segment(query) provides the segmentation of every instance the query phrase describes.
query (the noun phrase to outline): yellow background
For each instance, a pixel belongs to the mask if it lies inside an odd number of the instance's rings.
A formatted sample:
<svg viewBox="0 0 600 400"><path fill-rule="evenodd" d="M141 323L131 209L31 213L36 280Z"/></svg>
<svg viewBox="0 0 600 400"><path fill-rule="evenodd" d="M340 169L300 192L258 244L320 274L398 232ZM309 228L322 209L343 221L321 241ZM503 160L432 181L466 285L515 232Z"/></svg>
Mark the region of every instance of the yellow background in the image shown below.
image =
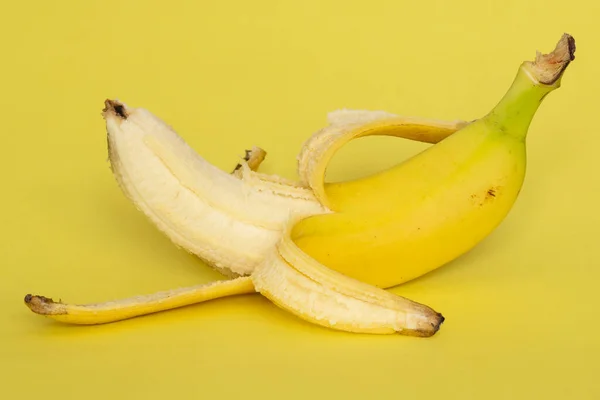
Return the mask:
<svg viewBox="0 0 600 400"><path fill-rule="evenodd" d="M597 5L590 1L301 1L230 1L7 1L0 16L2 149L0 337L1 392L3 398L173 399L226 398L447 398L510 399L519 398L600 399L598 335L600 261L598 229L600 225L599 102L600 28ZM23 305L24 294L35 293L78 303L108 300L215 280L220 276L183 251L177 249L125 199L109 171L102 111L104 98L117 98L131 105L147 108L174 126L190 145L215 165L230 170L247 147L258 144L269 152L263 171L295 178L295 157L304 139L325 124L326 112L339 108L385 110L399 114L448 119L473 119L484 115L507 90L521 61L551 50L564 31L574 35L578 49L559 89L547 97L532 123L528 140L528 175L522 194L506 221L474 251L433 273L392 290L441 311L447 319L440 332L431 339L339 333L302 322L257 295L230 298L104 326L72 328L35 315ZM393 138L374 138L350 143L333 162L328 180L343 179L377 171L415 153L426 145Z"/></svg>

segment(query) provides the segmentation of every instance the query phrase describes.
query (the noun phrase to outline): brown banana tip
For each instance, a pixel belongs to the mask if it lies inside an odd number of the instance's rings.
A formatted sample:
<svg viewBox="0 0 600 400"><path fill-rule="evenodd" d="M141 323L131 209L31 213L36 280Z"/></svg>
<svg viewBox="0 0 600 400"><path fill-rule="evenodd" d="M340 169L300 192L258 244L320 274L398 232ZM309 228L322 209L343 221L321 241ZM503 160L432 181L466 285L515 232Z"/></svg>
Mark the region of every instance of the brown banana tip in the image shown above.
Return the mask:
<svg viewBox="0 0 600 400"><path fill-rule="evenodd" d="M445 317L441 313L435 312L427 317L427 322L423 321L423 323L411 332L407 332L408 335L413 336L428 338L433 336L440 330L441 326L445 320Z"/></svg>
<svg viewBox="0 0 600 400"><path fill-rule="evenodd" d="M102 111L104 116L111 113L123 119L127 119L128 115L126 111L125 106L121 103L115 100L106 99L104 102L105 107Z"/></svg>
<svg viewBox="0 0 600 400"><path fill-rule="evenodd" d="M24 299L24 303L29 309L35 313L40 314L47 314L52 313L51 307L61 302L56 302L51 298L46 297L37 295L27 294Z"/></svg>
<svg viewBox="0 0 600 400"><path fill-rule="evenodd" d="M432 324L434 328L434 335L437 331L438 332L445 320L445 318L441 313L437 313L437 319L436 323L432 323Z"/></svg>
<svg viewBox="0 0 600 400"><path fill-rule="evenodd" d="M46 304L55 303L55 301L51 298L46 297L37 295L27 294L24 299L25 303L29 304L34 303L42 303Z"/></svg>
<svg viewBox="0 0 600 400"><path fill-rule="evenodd" d="M426 337L431 337L433 336L440 330L441 326L445 320L445 317L440 313L435 313L435 316L430 323L431 329L425 328L427 329L423 329L419 332L421 336Z"/></svg>

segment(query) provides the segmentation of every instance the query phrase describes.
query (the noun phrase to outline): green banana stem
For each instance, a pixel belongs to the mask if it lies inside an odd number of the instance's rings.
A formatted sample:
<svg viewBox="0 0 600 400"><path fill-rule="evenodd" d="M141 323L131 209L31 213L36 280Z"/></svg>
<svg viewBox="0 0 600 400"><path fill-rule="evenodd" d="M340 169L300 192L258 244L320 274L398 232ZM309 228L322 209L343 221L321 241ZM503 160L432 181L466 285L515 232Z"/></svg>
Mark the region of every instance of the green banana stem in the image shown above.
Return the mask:
<svg viewBox="0 0 600 400"><path fill-rule="evenodd" d="M538 53L535 61L527 61L521 65L511 86L502 99L485 118L500 130L516 137L521 140L525 140L529 127L534 115L547 94L560 87L562 76L569 63L574 60L575 40L569 35L565 33L558 43L554 51L548 54L542 54Z"/></svg>

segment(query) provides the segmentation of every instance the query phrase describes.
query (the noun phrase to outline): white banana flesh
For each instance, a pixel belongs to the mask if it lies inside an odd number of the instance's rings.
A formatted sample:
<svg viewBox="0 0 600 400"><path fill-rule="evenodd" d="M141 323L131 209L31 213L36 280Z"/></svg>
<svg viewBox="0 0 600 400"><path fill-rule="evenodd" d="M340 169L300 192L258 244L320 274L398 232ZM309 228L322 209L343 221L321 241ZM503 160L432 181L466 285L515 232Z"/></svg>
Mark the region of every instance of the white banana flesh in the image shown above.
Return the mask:
<svg viewBox="0 0 600 400"><path fill-rule="evenodd" d="M103 114L106 120L109 148L109 156L113 172L122 190L145 215L178 246L191 252L219 271L230 277L250 274L262 259L269 248L273 247L280 238L284 225L289 219L326 212L309 190L298 185L290 185L281 180L262 180L251 174L247 163L241 162L242 175L240 179L213 166L191 149L174 130L147 110L128 108L125 104L107 100Z"/></svg>

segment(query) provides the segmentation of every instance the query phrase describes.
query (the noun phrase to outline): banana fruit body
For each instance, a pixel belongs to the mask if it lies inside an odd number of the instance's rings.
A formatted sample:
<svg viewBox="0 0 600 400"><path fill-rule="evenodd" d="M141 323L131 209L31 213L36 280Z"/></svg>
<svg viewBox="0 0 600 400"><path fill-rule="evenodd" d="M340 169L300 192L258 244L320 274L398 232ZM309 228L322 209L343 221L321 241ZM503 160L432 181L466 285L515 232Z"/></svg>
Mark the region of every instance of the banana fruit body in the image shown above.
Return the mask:
<svg viewBox="0 0 600 400"><path fill-rule="evenodd" d="M147 110L129 107L118 101L106 100L103 115L106 121L111 168L122 191L169 239L227 276L230 280L101 304L69 305L41 296L26 295L25 303L32 311L64 322L80 324L106 323L225 296L258 292L282 308L307 321L338 330L367 333L395 333L429 337L437 332L445 317L428 307L383 290L435 269L472 248L502 221L516 200L525 176L525 140L528 126L544 96L559 86L563 71L573 58L574 40L565 34L553 52L522 64L510 90L488 115L470 123L459 121L451 122L402 117L384 112L338 111L329 115L329 126L309 137L298 156L298 182L255 172L266 154L259 148L252 149L231 174L217 169L192 150L172 128ZM326 167L337 150L352 139L372 135L395 136L434 144L425 151L391 169L359 180L325 184Z"/></svg>
<svg viewBox="0 0 600 400"><path fill-rule="evenodd" d="M320 202L335 212L306 218L294 226L291 236L300 248L324 265L364 282L386 288L397 285L420 276L453 260L471 249L494 230L510 211L522 187L526 169L526 138L529 126L539 106L549 93L560 87L562 73L574 56L574 42L565 35L551 56L539 54L535 62L525 62L521 65L511 86L499 103L484 117L465 125L455 133L413 157L383 172L349 182L325 184L323 179L326 167L338 146L329 146L326 156L315 159L307 179ZM339 136L345 139L384 129L392 123L380 123L360 126ZM547 67L554 72L548 75Z"/></svg>
<svg viewBox="0 0 600 400"><path fill-rule="evenodd" d="M368 180L355 183L361 187L354 191L349 187L334 187L337 197L341 198L341 193L353 193L353 196L344 197L344 205L337 213L309 217L296 224L292 232L292 238L301 249L323 264L362 281L382 287L390 287L418 277L452 260L471 249L491 232L506 216L517 198L525 175L525 145L523 141L485 130L485 120L479 120L435 146L405 163L402 168L388 171L381 175L393 178L394 186L378 187L381 191L389 193L389 199L374 199L373 203L360 198L370 185L377 187L377 183Z"/></svg>

